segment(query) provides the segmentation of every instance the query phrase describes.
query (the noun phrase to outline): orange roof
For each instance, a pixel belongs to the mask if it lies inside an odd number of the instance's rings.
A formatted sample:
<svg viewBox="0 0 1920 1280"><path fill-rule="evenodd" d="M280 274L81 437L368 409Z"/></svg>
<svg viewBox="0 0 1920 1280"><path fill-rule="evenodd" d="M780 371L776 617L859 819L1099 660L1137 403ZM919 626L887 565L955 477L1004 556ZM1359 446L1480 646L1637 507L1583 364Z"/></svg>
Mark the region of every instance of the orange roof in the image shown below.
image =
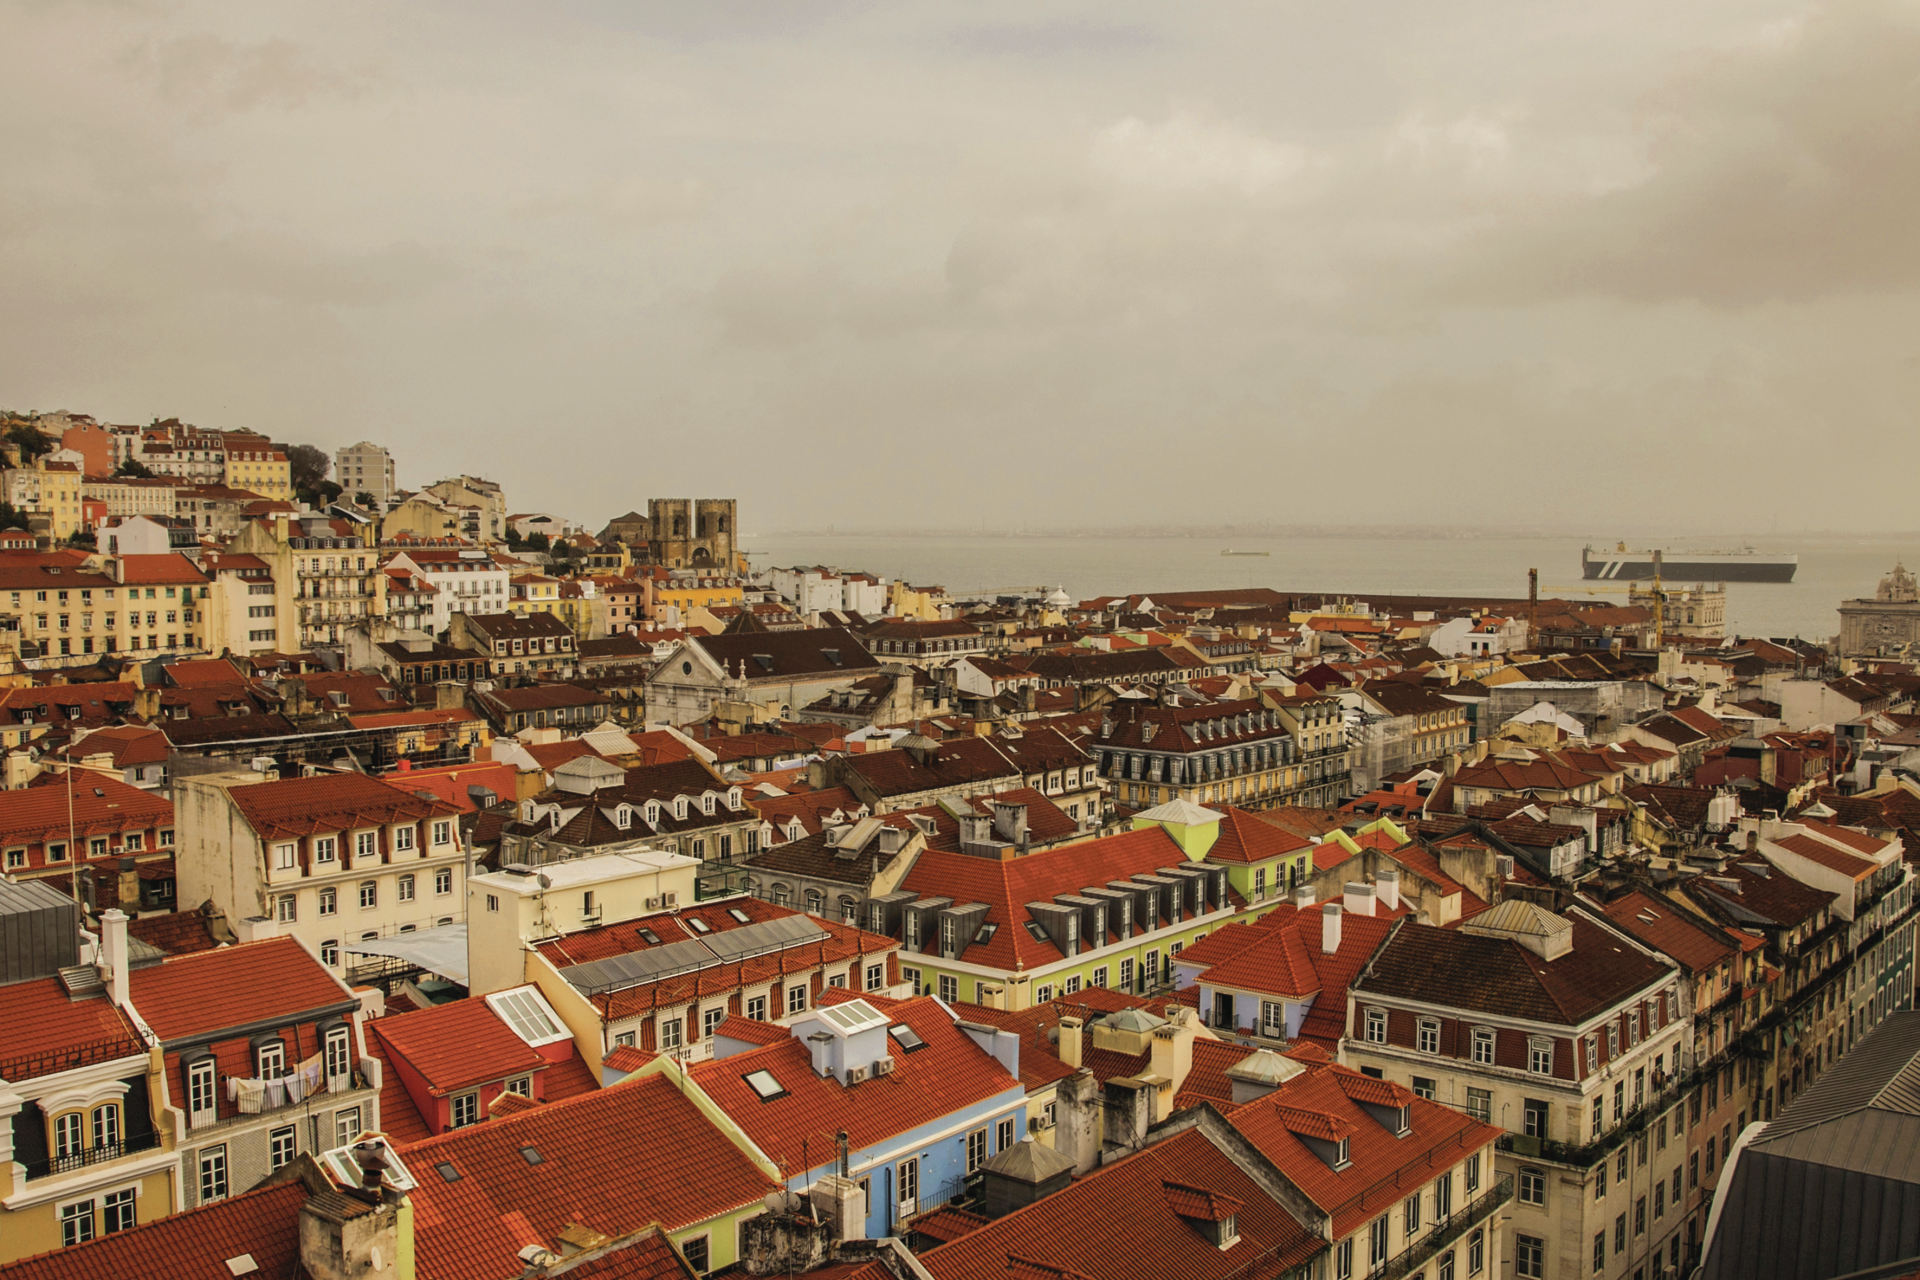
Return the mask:
<svg viewBox="0 0 1920 1280"><path fill-rule="evenodd" d="M353 999L351 993L293 938L285 937L167 958L160 965L133 969L129 975L130 1001L143 1020L165 1041L271 1020L282 1020Z"/></svg>
<svg viewBox="0 0 1920 1280"><path fill-rule="evenodd" d="M300 1207L309 1195L304 1185L296 1180L255 1189L194 1209L142 1223L138 1228L99 1237L92 1241L0 1267L4 1280L98 1280L102 1277L170 1276L231 1276L228 1260L250 1254L260 1277L292 1275L299 1266Z"/></svg>
<svg viewBox="0 0 1920 1280"><path fill-rule="evenodd" d="M510 1029L483 998L467 998L401 1016L378 1019L374 1024L389 1050L388 1057L400 1057L423 1078L432 1097L439 1097L484 1083L542 1070L548 1061Z"/></svg>
<svg viewBox="0 0 1920 1280"><path fill-rule="evenodd" d="M257 833L268 840L451 815L459 809L442 799L424 800L402 786L358 774L326 774L234 788L228 794Z"/></svg>
<svg viewBox="0 0 1920 1280"><path fill-rule="evenodd" d="M420 1183L409 1195L414 1208L417 1269L420 1280L446 1280L491 1274L530 1244L552 1249L559 1232L574 1222L614 1238L655 1223L672 1232L757 1202L779 1187L718 1133L691 1101L663 1076L651 1076L491 1120L417 1143L402 1153ZM697 1153L697 1176L688 1176L690 1153Z"/></svg>
<svg viewBox="0 0 1920 1280"><path fill-rule="evenodd" d="M144 1054L144 1046L122 1015L105 997L71 1001L59 977L49 977L9 985L4 988L7 1017L0 1020L0 1078L16 1083L70 1068L78 1062L91 1063Z"/></svg>
<svg viewBox="0 0 1920 1280"><path fill-rule="evenodd" d="M925 1044L909 1052L888 1041L896 1065L892 1073L852 1087L813 1071L808 1045L795 1038L692 1067L692 1078L774 1163L791 1175L832 1162L837 1132L846 1131L853 1150L863 1150L1009 1092L1011 1104L1024 1105L1024 1086L955 1024L953 1016L931 996L893 1003L890 1022L910 1026ZM744 1081L747 1074L767 1070L786 1093L764 1100Z"/></svg>

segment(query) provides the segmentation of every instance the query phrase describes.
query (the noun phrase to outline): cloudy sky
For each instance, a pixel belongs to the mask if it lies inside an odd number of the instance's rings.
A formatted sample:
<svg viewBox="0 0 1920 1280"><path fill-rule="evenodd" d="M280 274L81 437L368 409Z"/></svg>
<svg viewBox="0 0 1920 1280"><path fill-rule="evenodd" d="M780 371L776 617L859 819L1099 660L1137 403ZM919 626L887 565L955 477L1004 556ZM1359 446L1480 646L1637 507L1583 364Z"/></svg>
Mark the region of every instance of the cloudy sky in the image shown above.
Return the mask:
<svg viewBox="0 0 1920 1280"><path fill-rule="evenodd" d="M1913 3L1674 0L1304 3L641 3L177 4L0 0L0 407L77 410L122 423L171 416L331 447L367 437L396 449L404 485L467 470L506 482L513 505L600 521L655 494L738 495L746 528L1342 521L1908 528L1920 443L1920 8Z"/></svg>

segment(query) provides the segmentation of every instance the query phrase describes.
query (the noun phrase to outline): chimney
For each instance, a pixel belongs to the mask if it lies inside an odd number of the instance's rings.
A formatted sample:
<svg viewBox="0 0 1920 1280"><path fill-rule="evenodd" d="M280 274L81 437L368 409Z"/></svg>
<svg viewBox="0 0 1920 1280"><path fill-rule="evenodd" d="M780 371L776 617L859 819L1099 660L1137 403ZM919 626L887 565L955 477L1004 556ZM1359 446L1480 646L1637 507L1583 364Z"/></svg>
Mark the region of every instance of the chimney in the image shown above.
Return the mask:
<svg viewBox="0 0 1920 1280"><path fill-rule="evenodd" d="M1759 832L1754 829L1750 829L1746 834L1746 849L1749 854L1757 854L1758 850Z"/></svg>
<svg viewBox="0 0 1920 1280"><path fill-rule="evenodd" d="M1082 1056L1082 1046L1083 1024L1081 1019L1070 1017L1063 1017L1059 1024L1058 1056L1066 1065L1078 1069L1083 1065Z"/></svg>
<svg viewBox="0 0 1920 1280"><path fill-rule="evenodd" d="M102 964L109 971L102 975L110 985L111 998L116 1007L126 1008L130 1000L128 966L128 916L116 907L108 910L100 916L102 927Z"/></svg>
<svg viewBox="0 0 1920 1280"><path fill-rule="evenodd" d="M1322 950L1326 954L1335 954L1340 947L1342 934L1342 907L1340 903L1329 902L1323 906Z"/></svg>
<svg viewBox="0 0 1920 1280"><path fill-rule="evenodd" d="M1165 1120L1173 1111L1173 1102L1191 1071L1194 1028L1181 1024L1171 1024L1153 1029L1150 1050L1150 1071L1171 1083L1157 1088L1153 1111L1153 1122L1158 1123Z"/></svg>
<svg viewBox="0 0 1920 1280"><path fill-rule="evenodd" d="M1380 904L1388 911L1398 910L1399 904L1399 890L1400 872L1398 868L1387 868L1377 872L1375 876L1375 887Z"/></svg>
<svg viewBox="0 0 1920 1280"><path fill-rule="evenodd" d="M1344 901L1346 910L1359 915L1371 916L1375 914L1376 891L1373 885L1349 882L1344 887Z"/></svg>
<svg viewBox="0 0 1920 1280"><path fill-rule="evenodd" d="M1296 891L1294 900L1296 907L1299 911L1304 911L1316 905L1317 893L1316 889L1312 884L1300 886Z"/></svg>

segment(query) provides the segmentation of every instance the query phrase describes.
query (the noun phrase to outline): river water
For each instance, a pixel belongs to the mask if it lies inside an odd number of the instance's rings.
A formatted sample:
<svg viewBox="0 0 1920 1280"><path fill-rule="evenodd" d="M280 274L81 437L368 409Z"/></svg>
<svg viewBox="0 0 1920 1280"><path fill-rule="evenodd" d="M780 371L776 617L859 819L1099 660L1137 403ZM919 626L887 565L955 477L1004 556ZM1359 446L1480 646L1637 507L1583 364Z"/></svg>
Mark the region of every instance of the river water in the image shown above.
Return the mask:
<svg viewBox="0 0 1920 1280"><path fill-rule="evenodd" d="M743 536L754 569L815 564L944 586L956 595L986 590L1009 593L1061 586L1077 600L1105 594L1266 586L1285 591L1339 592L1364 600L1369 593L1508 596L1525 599L1528 568L1539 568L1542 596L1581 597L1580 556L1583 539L1530 537L1166 537L1013 535L1001 536L794 535ZM1800 567L1793 584L1728 584L1728 625L1735 634L1827 640L1838 632L1837 604L1843 599L1869 595L1897 560L1920 564L1920 538L1909 542L1842 538L1805 538L1753 543L1762 552L1799 552ZM1745 544L1696 540L1672 543L1677 550ZM1625 604L1625 595L1601 591L1590 598ZM1221 556L1226 549L1270 552L1267 556Z"/></svg>

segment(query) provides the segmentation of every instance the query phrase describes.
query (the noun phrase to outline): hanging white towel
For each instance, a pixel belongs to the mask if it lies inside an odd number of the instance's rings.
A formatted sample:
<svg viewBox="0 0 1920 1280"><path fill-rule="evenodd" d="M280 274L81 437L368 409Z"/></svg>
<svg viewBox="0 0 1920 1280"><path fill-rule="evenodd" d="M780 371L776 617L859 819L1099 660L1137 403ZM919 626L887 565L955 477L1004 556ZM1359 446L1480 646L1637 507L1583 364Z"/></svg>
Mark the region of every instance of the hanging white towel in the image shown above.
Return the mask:
<svg viewBox="0 0 1920 1280"><path fill-rule="evenodd" d="M265 1081L264 1089L264 1103L267 1108L276 1109L287 1105L288 1099L285 1078L276 1078Z"/></svg>
<svg viewBox="0 0 1920 1280"><path fill-rule="evenodd" d="M266 1093L266 1082L258 1079L236 1079L237 1092L239 1109L242 1114L257 1114L262 1111Z"/></svg>
<svg viewBox="0 0 1920 1280"><path fill-rule="evenodd" d="M297 1072L286 1077L281 1081L275 1082L283 1085L287 1102L296 1104L302 1101L304 1096L304 1080L302 1075Z"/></svg>

